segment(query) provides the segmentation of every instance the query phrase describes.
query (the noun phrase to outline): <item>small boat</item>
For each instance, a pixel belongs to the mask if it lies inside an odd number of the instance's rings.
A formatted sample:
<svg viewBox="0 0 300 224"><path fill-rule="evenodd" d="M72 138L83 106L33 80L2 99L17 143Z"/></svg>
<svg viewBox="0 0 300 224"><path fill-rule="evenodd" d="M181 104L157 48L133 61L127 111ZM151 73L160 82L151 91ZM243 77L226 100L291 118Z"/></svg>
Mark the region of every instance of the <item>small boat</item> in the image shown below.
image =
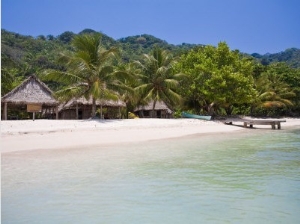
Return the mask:
<svg viewBox="0 0 300 224"><path fill-rule="evenodd" d="M185 118L191 118L205 120L211 120L211 116L207 116L192 114L186 112L182 112L182 117Z"/></svg>

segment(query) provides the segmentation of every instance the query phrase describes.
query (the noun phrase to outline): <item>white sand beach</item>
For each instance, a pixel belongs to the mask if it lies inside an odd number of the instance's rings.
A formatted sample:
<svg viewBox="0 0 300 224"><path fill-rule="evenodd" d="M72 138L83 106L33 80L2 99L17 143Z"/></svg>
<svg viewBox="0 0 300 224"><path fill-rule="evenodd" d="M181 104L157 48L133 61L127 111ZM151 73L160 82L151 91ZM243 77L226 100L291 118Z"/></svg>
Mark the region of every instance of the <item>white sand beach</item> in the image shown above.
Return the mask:
<svg viewBox="0 0 300 224"><path fill-rule="evenodd" d="M129 143L181 137L190 135L210 133L224 133L237 131L245 129L240 125L226 125L220 121L205 121L193 119L126 119L122 120L34 120L19 120L1 121L1 152L4 153L28 150L57 149L63 149L79 147ZM282 123L282 128L290 126L300 126L300 119L293 119L287 118L285 123ZM269 125L254 127L257 128L264 128L271 129Z"/></svg>

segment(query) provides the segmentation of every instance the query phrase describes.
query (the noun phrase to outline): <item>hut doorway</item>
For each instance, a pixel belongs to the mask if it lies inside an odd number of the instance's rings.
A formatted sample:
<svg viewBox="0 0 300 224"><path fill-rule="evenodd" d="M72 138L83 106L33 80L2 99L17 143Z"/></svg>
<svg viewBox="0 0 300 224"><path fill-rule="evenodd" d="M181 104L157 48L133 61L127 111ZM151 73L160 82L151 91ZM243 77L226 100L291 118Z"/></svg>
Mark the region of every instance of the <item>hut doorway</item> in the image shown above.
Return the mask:
<svg viewBox="0 0 300 224"><path fill-rule="evenodd" d="M155 113L157 113L157 118L161 118L161 111L159 110Z"/></svg>
<svg viewBox="0 0 300 224"><path fill-rule="evenodd" d="M83 119L83 111L82 110L78 110L78 119Z"/></svg>

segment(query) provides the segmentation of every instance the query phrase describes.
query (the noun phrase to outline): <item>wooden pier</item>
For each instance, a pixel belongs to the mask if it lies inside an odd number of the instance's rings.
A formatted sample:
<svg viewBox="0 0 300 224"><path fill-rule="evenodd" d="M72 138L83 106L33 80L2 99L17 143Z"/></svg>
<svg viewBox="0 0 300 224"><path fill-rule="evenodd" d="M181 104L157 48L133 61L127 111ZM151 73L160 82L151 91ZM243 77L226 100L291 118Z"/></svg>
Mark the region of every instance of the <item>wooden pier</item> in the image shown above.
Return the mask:
<svg viewBox="0 0 300 224"><path fill-rule="evenodd" d="M253 128L253 125L271 125L272 129L276 129L276 125L277 127L277 129L281 129L281 122L286 122L286 120L282 120L276 119L277 120L265 119L226 119L224 123L227 124L232 125L234 121L236 124L236 122L243 123L243 125L246 129L249 125L250 128Z"/></svg>

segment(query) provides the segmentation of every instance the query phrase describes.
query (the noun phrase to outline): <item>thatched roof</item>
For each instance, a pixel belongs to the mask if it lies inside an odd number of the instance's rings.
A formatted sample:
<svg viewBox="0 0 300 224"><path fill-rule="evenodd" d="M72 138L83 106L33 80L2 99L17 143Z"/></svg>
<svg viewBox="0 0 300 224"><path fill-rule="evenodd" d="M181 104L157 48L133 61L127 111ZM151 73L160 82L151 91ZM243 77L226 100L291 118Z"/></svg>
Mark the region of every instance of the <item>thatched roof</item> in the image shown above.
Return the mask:
<svg viewBox="0 0 300 224"><path fill-rule="evenodd" d="M81 105L92 105L92 99L91 97L88 101L85 97L81 97L79 98L74 98L65 103L61 104L59 107L59 111L63 109L66 109L71 108L76 106L76 104ZM100 99L96 100L96 106L101 106L101 105L105 107L126 107L126 105L123 101L119 100L118 101L108 100L98 100Z"/></svg>
<svg viewBox="0 0 300 224"><path fill-rule="evenodd" d="M17 87L2 97L1 100L3 102L18 104L34 104L53 105L57 105L58 101L53 97L53 93L44 83L39 80L36 76L32 75Z"/></svg>
<svg viewBox="0 0 300 224"><path fill-rule="evenodd" d="M171 115L172 111L163 101L157 101L155 105L155 109L153 110L165 110L169 113L170 113ZM153 101L150 102L146 105L142 105L135 108L134 112L141 111L151 111L153 107Z"/></svg>

